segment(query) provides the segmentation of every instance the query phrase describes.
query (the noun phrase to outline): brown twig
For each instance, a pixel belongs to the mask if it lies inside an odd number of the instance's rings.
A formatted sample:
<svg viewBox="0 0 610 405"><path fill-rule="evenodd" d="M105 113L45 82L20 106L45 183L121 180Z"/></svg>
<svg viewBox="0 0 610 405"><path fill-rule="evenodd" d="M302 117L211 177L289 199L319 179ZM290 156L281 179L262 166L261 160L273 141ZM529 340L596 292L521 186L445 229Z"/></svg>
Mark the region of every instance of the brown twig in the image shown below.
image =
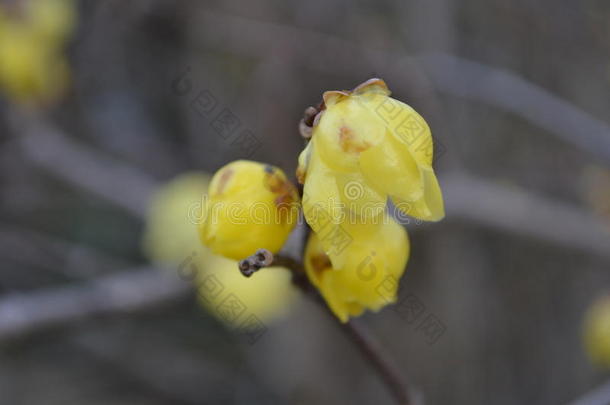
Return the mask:
<svg viewBox="0 0 610 405"><path fill-rule="evenodd" d="M372 335L360 324L353 321L345 323L340 323L341 328L344 332L358 348L366 358L375 368L399 404L404 405L411 404L409 391L399 371L391 361L385 355Z"/></svg>
<svg viewBox="0 0 610 405"><path fill-rule="evenodd" d="M345 323L339 323L342 330L361 352L366 359L375 369L394 397L399 405L411 405L408 388L395 365L383 353L379 345L372 336L361 326L352 321ZM321 305L330 316L336 321L336 317L332 313L318 292L309 281L305 273L303 263L290 257L279 255L274 255L266 249L259 249L256 253L239 262L239 268L244 276L249 277L255 272L265 267L274 266L286 267L291 271L295 285Z"/></svg>

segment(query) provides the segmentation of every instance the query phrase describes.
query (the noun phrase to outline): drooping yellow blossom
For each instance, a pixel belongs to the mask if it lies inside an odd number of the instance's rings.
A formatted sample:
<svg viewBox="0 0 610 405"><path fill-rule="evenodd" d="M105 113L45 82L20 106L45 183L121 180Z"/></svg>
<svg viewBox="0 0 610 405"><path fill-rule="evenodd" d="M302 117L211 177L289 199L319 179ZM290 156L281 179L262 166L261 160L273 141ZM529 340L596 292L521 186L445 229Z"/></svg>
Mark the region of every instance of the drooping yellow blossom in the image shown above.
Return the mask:
<svg viewBox="0 0 610 405"><path fill-rule="evenodd" d="M408 105L389 97L390 92L382 80L372 79L350 91L330 91L323 93L324 107L315 118L311 141L300 155L297 176L304 185L303 208L308 223L317 233L325 226L328 215L335 226L344 220L340 216L348 215L367 221L382 214L388 197L406 214L426 221L438 221L444 217L444 207L441 191L432 167L433 149L431 132L423 118Z"/></svg>
<svg viewBox="0 0 610 405"><path fill-rule="evenodd" d="M319 290L332 311L342 322L347 322L349 316L358 316L367 308L376 311L388 304L396 301L398 282L405 269L409 254L409 241L405 229L388 216L384 216L383 220L377 223L362 224L346 222L342 225L352 239L339 254L343 258L341 267L333 266L320 240L331 236L311 234L305 252L305 266L308 278Z"/></svg>
<svg viewBox="0 0 610 405"><path fill-rule="evenodd" d="M158 189L151 199L142 241L143 252L149 260L163 264L176 271L176 276L194 283L198 290L198 297L203 306L213 315L233 328L253 329L260 328L260 322L267 323L286 313L296 295L290 279L290 274L286 269L271 268L250 278L244 277L239 270L237 262L214 254L200 243L197 226L202 216L202 206L211 178L208 174L201 172L189 172L180 175ZM222 305L239 304L236 311L231 312L234 317L230 317Z"/></svg>
<svg viewBox="0 0 610 405"><path fill-rule="evenodd" d="M280 250L298 220L298 194L296 189L286 178L285 174L278 168L253 161L239 160L226 165L215 174L209 187L206 214L200 225L201 241L210 248L213 252L235 260L242 259L253 254L260 248L265 248L274 253Z"/></svg>
<svg viewBox="0 0 610 405"><path fill-rule="evenodd" d="M610 367L610 296L605 296L594 302L587 312L584 323L584 340L585 348L592 362L605 367Z"/></svg>
<svg viewBox="0 0 610 405"><path fill-rule="evenodd" d="M0 6L0 89L10 98L18 102L43 104L55 100L63 91L67 85L69 77L68 65L63 54L63 49L67 38L73 29L75 21L75 6L73 0L24 0Z"/></svg>

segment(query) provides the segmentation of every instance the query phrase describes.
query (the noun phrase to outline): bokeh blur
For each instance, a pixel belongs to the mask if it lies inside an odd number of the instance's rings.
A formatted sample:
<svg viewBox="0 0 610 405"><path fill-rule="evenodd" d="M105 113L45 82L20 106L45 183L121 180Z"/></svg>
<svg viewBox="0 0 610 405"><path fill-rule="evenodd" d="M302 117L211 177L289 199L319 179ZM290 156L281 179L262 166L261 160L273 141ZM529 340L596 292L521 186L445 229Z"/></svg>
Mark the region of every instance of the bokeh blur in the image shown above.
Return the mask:
<svg viewBox="0 0 610 405"><path fill-rule="evenodd" d="M297 155L304 146L297 125L306 107L318 104L324 90L349 89L372 77L383 77L396 98L414 107L428 122L435 138L435 168L444 194L447 217L437 224L408 221L411 255L397 305L360 317L407 378L419 401L426 404L610 404L610 307L591 311L594 302L607 302L610 286L610 11L607 1L394 0L364 1L229 0L225 1L115 0L0 0L0 404L155 404L391 404L393 399L357 350L316 303L287 291L285 280L248 300L278 307L253 335L214 310L202 292L191 288L190 271L216 261L181 234L188 205L158 193L177 176L193 171L202 178L235 159L249 159L280 166L294 181ZM285 249L292 255L301 254L298 228ZM162 199L173 212L150 225ZM205 192L201 180L183 192L190 196ZM223 281L224 294L235 290L230 277ZM214 295L219 285L203 284Z"/></svg>

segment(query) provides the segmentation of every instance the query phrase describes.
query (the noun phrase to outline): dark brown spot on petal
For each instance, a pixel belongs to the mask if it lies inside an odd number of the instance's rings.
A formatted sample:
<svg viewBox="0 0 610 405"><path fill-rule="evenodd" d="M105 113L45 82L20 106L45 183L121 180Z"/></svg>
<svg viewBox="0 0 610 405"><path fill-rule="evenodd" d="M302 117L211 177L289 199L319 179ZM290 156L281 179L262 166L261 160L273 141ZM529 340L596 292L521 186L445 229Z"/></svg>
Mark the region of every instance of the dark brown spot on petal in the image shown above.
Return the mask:
<svg viewBox="0 0 610 405"><path fill-rule="evenodd" d="M322 253L315 255L311 256L309 260L311 267L317 275L319 275L328 269L333 268L329 258L326 254Z"/></svg>
<svg viewBox="0 0 610 405"><path fill-rule="evenodd" d="M371 145L367 142L358 140L356 136L351 128L345 125L344 125L339 128L339 143L342 150L347 153L359 153L364 151L368 149Z"/></svg>
<svg viewBox="0 0 610 405"><path fill-rule="evenodd" d="M281 175L275 171L272 173L266 173L265 185L272 193L276 195L274 202L280 216L280 220L284 223L288 221L291 211L294 207L293 206L298 198L297 190L291 182L287 180Z"/></svg>

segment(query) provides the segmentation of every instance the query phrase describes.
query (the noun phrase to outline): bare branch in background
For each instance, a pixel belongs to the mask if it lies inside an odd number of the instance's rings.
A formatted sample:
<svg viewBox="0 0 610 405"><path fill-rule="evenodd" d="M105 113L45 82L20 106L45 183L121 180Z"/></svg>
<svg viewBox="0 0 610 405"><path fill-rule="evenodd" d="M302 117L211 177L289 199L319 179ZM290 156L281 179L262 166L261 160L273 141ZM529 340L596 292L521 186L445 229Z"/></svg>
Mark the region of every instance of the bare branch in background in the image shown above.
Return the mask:
<svg viewBox="0 0 610 405"><path fill-rule="evenodd" d="M463 175L449 175L441 179L446 201L447 218L462 220L512 233L538 238L568 248L581 250L610 260L610 231L601 219L574 206L530 193L516 188L512 189L492 182Z"/></svg>
<svg viewBox="0 0 610 405"><path fill-rule="evenodd" d="M610 404L610 381L596 388L590 392L575 400L569 403L568 405L606 405Z"/></svg>
<svg viewBox="0 0 610 405"><path fill-rule="evenodd" d="M24 155L38 166L43 168L56 177L119 207L131 213L136 217L141 218L145 215L149 199L156 186L156 182L145 173L112 158L98 153L71 140L57 129L39 119L19 115L13 117L13 129L18 134Z"/></svg>
<svg viewBox="0 0 610 405"><path fill-rule="evenodd" d="M66 277L78 279L85 279L100 275L103 271L127 267L128 263L124 260L114 257L109 257L90 247L56 238L46 234L15 226L0 223L0 258L4 261L8 260L14 264L36 267L57 274L61 274Z"/></svg>
<svg viewBox="0 0 610 405"><path fill-rule="evenodd" d="M435 85L440 91L471 100L480 101L512 113L547 131L568 143L610 164L610 124L595 118L566 101L537 85L524 79L513 73L455 56L439 53L417 57L425 67Z"/></svg>
<svg viewBox="0 0 610 405"><path fill-rule="evenodd" d="M119 327L110 326L102 331L94 328L78 332L68 339L69 345L93 360L95 364L108 367L114 373L122 374L165 402L175 404L199 404L210 401L221 403L236 395L232 388L236 380L240 378L239 373L244 364L226 364L213 358L210 354L219 350L219 342L212 340L208 343L200 342L202 348L196 351L172 341L172 331L120 323ZM158 367L159 364L171 364L171 367Z"/></svg>
<svg viewBox="0 0 610 405"><path fill-rule="evenodd" d="M7 295L0 299L0 340L34 332L51 327L60 326L77 322L96 316L119 313L129 313L146 309L184 296L189 289L189 284L172 275L154 268L140 268L102 277L89 282L61 287L51 288L20 294Z"/></svg>
<svg viewBox="0 0 610 405"><path fill-rule="evenodd" d="M396 84L409 92L408 96L417 98L428 104L433 103L430 96L430 86L441 92L485 103L512 113L545 130L566 142L610 163L610 125L584 112L569 102L558 97L537 85L511 73L461 58L441 53L409 56L386 50L370 49L339 38L302 29L235 16L206 11L200 17L206 23L196 26L202 32L197 37L208 47L220 48L251 57L260 57L261 49L270 52L268 45L270 38L281 38L281 49L284 62L288 63L293 60L311 69L337 75L354 73L354 62L364 69L384 72L389 81L396 75ZM437 110L429 105L426 109L433 111Z"/></svg>

